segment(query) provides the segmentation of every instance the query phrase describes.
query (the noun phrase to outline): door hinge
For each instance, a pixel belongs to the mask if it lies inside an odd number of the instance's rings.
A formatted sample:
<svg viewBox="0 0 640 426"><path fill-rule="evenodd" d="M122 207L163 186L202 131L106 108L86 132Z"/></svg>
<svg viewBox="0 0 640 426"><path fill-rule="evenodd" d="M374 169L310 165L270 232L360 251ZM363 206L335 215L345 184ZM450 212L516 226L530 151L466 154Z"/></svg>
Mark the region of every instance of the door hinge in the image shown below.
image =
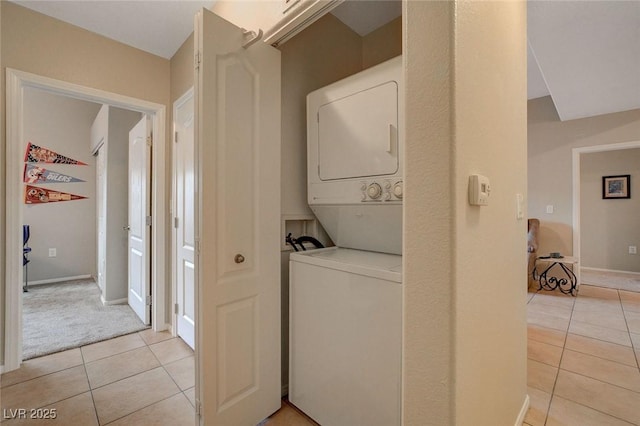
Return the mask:
<svg viewBox="0 0 640 426"><path fill-rule="evenodd" d="M179 313L179 305L180 304L176 303L174 305L174 313L177 314Z"/></svg>
<svg viewBox="0 0 640 426"><path fill-rule="evenodd" d="M152 146L152 138L151 136L147 136L146 141L148 146Z"/></svg>
<svg viewBox="0 0 640 426"><path fill-rule="evenodd" d="M152 226L152 216L146 216L146 225L148 226Z"/></svg>
<svg viewBox="0 0 640 426"><path fill-rule="evenodd" d="M199 237L196 237L195 240L195 250L197 255L201 254L200 253L200 241Z"/></svg>
<svg viewBox="0 0 640 426"><path fill-rule="evenodd" d="M146 296L145 304L148 306L151 306L152 302L152 298L149 294L149 296Z"/></svg>
<svg viewBox="0 0 640 426"><path fill-rule="evenodd" d="M178 228L179 226L179 219L178 217L174 217L174 228Z"/></svg>
<svg viewBox="0 0 640 426"><path fill-rule="evenodd" d="M174 142L177 143L178 141L178 131L175 131L174 134Z"/></svg>
<svg viewBox="0 0 640 426"><path fill-rule="evenodd" d="M201 55L199 51L195 53L194 59L194 63L195 69L199 69L199 68L201 61Z"/></svg>
<svg viewBox="0 0 640 426"><path fill-rule="evenodd" d="M202 415L201 414L201 404L200 400L196 400L195 403L195 414L198 416Z"/></svg>

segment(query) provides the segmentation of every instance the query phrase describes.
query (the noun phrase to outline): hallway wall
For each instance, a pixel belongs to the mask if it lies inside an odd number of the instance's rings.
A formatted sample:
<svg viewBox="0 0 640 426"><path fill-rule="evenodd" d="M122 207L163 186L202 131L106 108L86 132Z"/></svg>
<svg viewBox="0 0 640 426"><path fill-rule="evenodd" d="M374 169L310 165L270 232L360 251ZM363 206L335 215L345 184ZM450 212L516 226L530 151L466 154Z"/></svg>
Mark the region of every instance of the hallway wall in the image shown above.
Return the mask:
<svg viewBox="0 0 640 426"><path fill-rule="evenodd" d="M576 148L640 140L640 109L567 121L560 121L551 98L549 96L528 101L528 217L540 218L539 253L559 252L567 254L573 253L572 158L572 149ZM553 205L555 211L551 214L546 213L546 205Z"/></svg>
<svg viewBox="0 0 640 426"><path fill-rule="evenodd" d="M48 170L84 180L86 182L66 183L53 183L33 184L38 187L80 195L88 198L80 200L23 205L23 224L30 224L31 234L29 245L32 249L29 266L29 281L46 281L69 277L96 275L96 233L95 229L96 207L96 178L95 159L90 152L90 127L101 105L56 95L36 89L26 88L25 93L24 116L24 149L28 142L57 152L68 157L87 163L87 166L34 163ZM57 253L56 257L49 257L48 248L55 248Z"/></svg>
<svg viewBox="0 0 640 426"><path fill-rule="evenodd" d="M6 90L5 85L7 67L39 75L162 104L169 107L170 69L168 60L142 51L80 28L46 16L6 1L0 1L0 46L1 56L0 91L0 104L5 105ZM0 241L5 241L6 186L2 183L0 190ZM5 166L6 139L4 130L0 135L0 175L4 176ZM0 247L0 276L5 277L5 248L3 243ZM0 304L4 307L5 285L3 279L0 283ZM0 341L4 342L4 315L0 319ZM170 261L162 258L168 277ZM5 116L1 115L0 128L5 129ZM167 126L165 137L168 141L172 126ZM166 164L170 166L170 159L166 158ZM170 185L164 184L169 192ZM167 184L170 177L167 173Z"/></svg>

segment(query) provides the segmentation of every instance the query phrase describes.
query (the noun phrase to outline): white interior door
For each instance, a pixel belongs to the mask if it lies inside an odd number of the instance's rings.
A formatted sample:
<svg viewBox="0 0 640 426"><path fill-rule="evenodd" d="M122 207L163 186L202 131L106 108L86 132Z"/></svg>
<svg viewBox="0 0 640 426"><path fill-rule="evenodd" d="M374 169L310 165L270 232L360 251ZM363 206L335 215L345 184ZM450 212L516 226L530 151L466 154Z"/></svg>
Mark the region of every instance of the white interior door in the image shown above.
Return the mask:
<svg viewBox="0 0 640 426"><path fill-rule="evenodd" d="M174 121L175 131L173 155L174 159L174 176L175 180L174 193L175 206L174 211L174 225L176 302L176 317L177 333L190 347L195 348L195 212L194 196L195 192L194 120L194 105L193 90L189 90L185 95L174 104Z"/></svg>
<svg viewBox="0 0 640 426"><path fill-rule="evenodd" d="M280 52L260 41L244 48L247 38L242 30L204 8L196 17L196 154L198 174L197 235L200 239L200 250L196 263L198 293L197 302L198 321L196 327L199 378L197 396L202 405L200 424L255 425L281 406L280 257Z"/></svg>
<svg viewBox="0 0 640 426"><path fill-rule="evenodd" d="M150 292L150 218L150 180L149 176L151 155L151 143L149 119L145 116L141 121L136 124L129 134L129 226L128 249L128 302L131 307L145 324L150 324L151 297Z"/></svg>
<svg viewBox="0 0 640 426"><path fill-rule="evenodd" d="M97 153L96 163L97 185L97 191L96 195L97 201L98 240L97 255L97 278L98 284L102 292L102 297L104 298L106 268L106 174L105 172L106 146L102 144Z"/></svg>

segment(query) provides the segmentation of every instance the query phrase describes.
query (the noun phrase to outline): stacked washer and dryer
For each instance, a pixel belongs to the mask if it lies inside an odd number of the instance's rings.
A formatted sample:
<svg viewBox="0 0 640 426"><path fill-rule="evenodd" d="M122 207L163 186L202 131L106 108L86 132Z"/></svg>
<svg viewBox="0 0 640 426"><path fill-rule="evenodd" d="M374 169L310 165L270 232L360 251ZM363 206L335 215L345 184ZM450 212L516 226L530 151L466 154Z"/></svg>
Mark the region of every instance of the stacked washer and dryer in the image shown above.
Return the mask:
<svg viewBox="0 0 640 426"><path fill-rule="evenodd" d="M402 58L398 57L311 93L307 96L308 170L308 201L311 208L337 247L294 253L290 256L290 365L289 400L321 425L396 425L401 423L402 282L403 118Z"/></svg>

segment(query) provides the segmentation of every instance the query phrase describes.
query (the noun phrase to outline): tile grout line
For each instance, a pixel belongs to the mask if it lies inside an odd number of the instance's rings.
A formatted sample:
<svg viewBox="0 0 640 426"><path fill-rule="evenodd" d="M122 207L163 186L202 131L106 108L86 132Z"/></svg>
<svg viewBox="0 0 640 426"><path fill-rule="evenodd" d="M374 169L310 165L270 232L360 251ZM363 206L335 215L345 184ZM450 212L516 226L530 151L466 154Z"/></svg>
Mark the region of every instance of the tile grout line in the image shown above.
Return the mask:
<svg viewBox="0 0 640 426"><path fill-rule="evenodd" d="M546 426L548 420L552 402L554 398L555 394L555 390L560 373L562 361L565 352L566 344L573 315L578 294L576 295L571 308L571 312L565 333L560 359L558 364L558 368L552 389L551 394L547 408L545 416L544 425Z"/></svg>
<svg viewBox="0 0 640 426"><path fill-rule="evenodd" d="M179 386L175 381L171 375L164 367L164 366L155 353L150 347L151 345L145 339L140 336L143 341L156 360L158 361L159 367L163 369L176 386L178 392L160 400L140 408L132 412L104 424L107 425L117 421L124 418L153 405L174 397L179 394L182 393L191 406L191 403ZM153 343L154 344L159 343L170 340L176 337L172 337L161 341ZM145 372L141 372L127 378L129 378ZM112 383L120 381L120 380L117 381ZM102 424L99 426L103 426Z"/></svg>
<svg viewBox="0 0 640 426"><path fill-rule="evenodd" d="M80 347L81 358L83 362L82 363L87 379L88 387L89 385L89 390L91 397L92 403L94 410L96 421L100 426L100 421L97 410L93 393L93 389L92 388L90 380L89 382L88 374L86 366L87 363L85 362L84 355L82 351L82 347Z"/></svg>
<svg viewBox="0 0 640 426"><path fill-rule="evenodd" d="M631 348L633 352L634 356L636 360L636 366L640 373L640 362L638 359L638 354L635 347L634 342L631 336L631 330L630 330L628 322L626 313L622 302L622 298L620 295L620 290L617 290L618 296L619 301L626 327L627 327L627 332L631 344Z"/></svg>

